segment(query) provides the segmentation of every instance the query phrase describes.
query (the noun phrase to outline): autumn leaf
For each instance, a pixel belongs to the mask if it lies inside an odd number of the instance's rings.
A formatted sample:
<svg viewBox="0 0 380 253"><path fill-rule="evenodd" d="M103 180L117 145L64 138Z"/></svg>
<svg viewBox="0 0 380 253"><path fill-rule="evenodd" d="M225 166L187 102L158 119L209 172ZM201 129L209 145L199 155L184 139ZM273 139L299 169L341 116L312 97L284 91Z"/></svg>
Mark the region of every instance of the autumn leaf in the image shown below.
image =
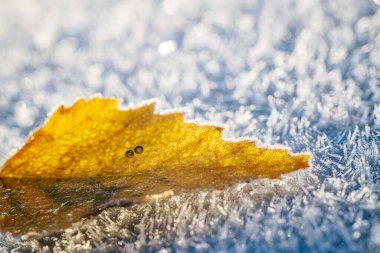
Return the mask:
<svg viewBox="0 0 380 253"><path fill-rule="evenodd" d="M185 122L183 114L179 112L164 114L154 113L155 104L151 103L129 110L118 110L119 100L96 97L89 100L80 99L69 108L60 106L43 126L31 134L25 145L4 164L0 173L0 229L15 235L57 231L66 228L84 216L95 213L110 206L119 205L128 205L150 201L152 195L170 191L176 194L203 189L223 189L239 182L260 177L277 178L282 174L309 167L309 154L292 155L285 149L258 148L253 141L228 142L222 139L222 128Z"/></svg>

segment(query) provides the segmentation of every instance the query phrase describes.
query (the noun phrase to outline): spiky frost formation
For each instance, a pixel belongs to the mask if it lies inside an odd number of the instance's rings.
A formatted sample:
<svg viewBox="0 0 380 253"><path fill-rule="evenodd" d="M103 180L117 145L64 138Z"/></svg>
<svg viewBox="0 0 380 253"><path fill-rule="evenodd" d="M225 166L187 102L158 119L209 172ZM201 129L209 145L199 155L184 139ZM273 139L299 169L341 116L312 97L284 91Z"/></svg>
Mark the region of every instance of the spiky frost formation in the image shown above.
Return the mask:
<svg viewBox="0 0 380 253"><path fill-rule="evenodd" d="M4 161L11 150L17 147L29 131L41 123L46 114L62 102L69 104L78 97L100 92L106 96L122 97L126 102L137 103L146 98L158 97L165 109L185 105L191 116L224 123L228 128L226 136L255 135L264 142L286 144L296 151L311 151L314 167L307 173L277 182L251 182L217 194L211 192L180 196L145 207L109 210L103 213L93 222L87 221L69 231L37 241L19 241L4 235L0 235L0 250L79 250L83 249L133 251L166 251L289 252L331 251L336 252L375 252L380 250L379 186L380 128L380 11L377 5L369 0L305 1L286 0L186 1L179 4L175 1L34 1L4 1L0 3L0 139L0 160Z"/></svg>

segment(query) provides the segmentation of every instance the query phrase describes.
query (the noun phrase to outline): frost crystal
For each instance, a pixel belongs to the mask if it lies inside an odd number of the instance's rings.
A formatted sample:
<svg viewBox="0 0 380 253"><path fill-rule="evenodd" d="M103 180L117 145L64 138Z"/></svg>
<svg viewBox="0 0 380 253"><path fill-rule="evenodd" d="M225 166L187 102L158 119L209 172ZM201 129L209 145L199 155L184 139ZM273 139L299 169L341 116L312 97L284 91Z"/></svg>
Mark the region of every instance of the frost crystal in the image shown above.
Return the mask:
<svg viewBox="0 0 380 253"><path fill-rule="evenodd" d="M158 97L163 108L186 107L191 117L221 122L229 128L225 136L257 136L262 142L288 145L296 152L309 151L313 157L313 168L306 173L291 175L279 181L259 180L241 184L222 192L201 192L173 197L150 205L130 208L116 208L103 212L93 221L85 220L65 232L37 240L19 239L0 234L0 251L48 251L115 250L126 251L189 252L376 252L380 251L379 211L380 206L380 10L373 0L340 0L334 1L317 0L303 1L289 0L185 1L179 4L175 1L89 1L79 2L30 0L26 1L1 1L0 6L0 139L2 145L0 160L4 161L7 156L33 128L41 124L46 114L62 102L70 104L78 98L99 92L107 96L116 96L135 104L147 98Z"/></svg>

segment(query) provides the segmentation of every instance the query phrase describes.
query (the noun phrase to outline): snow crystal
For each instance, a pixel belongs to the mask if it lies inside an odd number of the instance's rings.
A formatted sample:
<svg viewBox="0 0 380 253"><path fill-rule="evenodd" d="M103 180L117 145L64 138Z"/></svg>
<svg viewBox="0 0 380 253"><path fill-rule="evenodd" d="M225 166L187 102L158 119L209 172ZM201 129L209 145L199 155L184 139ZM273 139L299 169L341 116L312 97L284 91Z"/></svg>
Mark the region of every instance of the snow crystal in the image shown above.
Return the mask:
<svg viewBox="0 0 380 253"><path fill-rule="evenodd" d="M177 48L177 45L175 41L173 40L168 40L170 41L165 41L159 44L158 49L157 49L160 55L165 56L169 54L174 52Z"/></svg>
<svg viewBox="0 0 380 253"><path fill-rule="evenodd" d="M21 143L29 132L41 124L47 115L61 103L68 105L79 97L87 97L96 93L123 98L126 104L136 104L153 97L158 98L164 110L185 106L189 119L200 118L206 121L219 122L227 127L224 137L252 136L264 143L287 145L295 152L311 152L313 167L306 171L289 175L279 180L253 180L219 192L211 190L173 197L150 204L128 208L113 208L102 213L93 220L85 219L66 231L39 239L20 239L0 233L0 251L59 251L104 250L175 252L197 251L210 252L379 252L380 215L380 10L376 0L313 0L307 1L285 0L243 0L143 1L66 1L16 0L0 2L0 143L0 161L4 161Z"/></svg>

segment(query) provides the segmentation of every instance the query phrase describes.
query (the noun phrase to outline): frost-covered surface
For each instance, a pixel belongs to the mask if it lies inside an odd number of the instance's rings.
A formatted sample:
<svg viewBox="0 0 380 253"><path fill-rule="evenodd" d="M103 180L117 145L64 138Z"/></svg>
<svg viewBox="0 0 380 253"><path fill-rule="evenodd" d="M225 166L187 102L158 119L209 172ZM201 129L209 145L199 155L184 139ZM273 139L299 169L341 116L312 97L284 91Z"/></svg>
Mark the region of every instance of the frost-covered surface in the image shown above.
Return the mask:
<svg viewBox="0 0 380 253"><path fill-rule="evenodd" d="M61 102L68 105L77 98L97 93L124 98L125 103L139 103L145 99L158 97L164 110L185 106L190 113L189 117L221 122L228 126L225 136L255 136L265 143L287 145L295 152L311 151L314 166L308 171L277 181L260 180L236 186L223 192L200 192L175 197L145 206L112 209L63 233L37 240L24 241L0 234L0 251L61 250L67 251L93 249L101 250L144 251L285 252L380 252L380 10L373 2L366 0L318 0L298 1L294 0L174 1L53 1L0 1L0 160L4 161L11 151L19 146L31 130L43 122L45 116Z"/></svg>

